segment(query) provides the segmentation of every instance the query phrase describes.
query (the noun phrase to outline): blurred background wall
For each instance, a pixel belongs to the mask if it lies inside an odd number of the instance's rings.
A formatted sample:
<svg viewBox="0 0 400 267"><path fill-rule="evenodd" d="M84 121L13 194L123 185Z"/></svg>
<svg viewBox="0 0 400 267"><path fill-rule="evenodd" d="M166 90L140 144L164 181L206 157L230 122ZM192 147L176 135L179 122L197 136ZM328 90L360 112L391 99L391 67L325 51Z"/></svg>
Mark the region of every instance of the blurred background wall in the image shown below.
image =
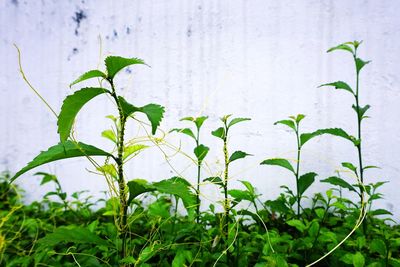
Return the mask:
<svg viewBox="0 0 400 267"><path fill-rule="evenodd" d="M272 125L276 121L301 112L307 115L302 127L304 131L312 131L318 128L341 127L352 134L356 134L356 118L351 106L353 99L345 92L316 88L322 83L341 80L354 84L353 61L346 52L326 53L328 48L344 41L363 40L359 53L360 57L372 61L361 74L361 104L371 104L370 119L365 120L364 137L365 164L378 165L382 168L366 171L366 182L391 181L381 189L386 198L375 205L393 211L395 218L400 219L400 126L399 122L400 2L395 0L375 1L348 0L324 1L160 1L41 1L1 0L0 5L0 126L0 169L16 172L41 151L58 142L56 119L24 83L19 72L15 42L21 50L24 71L30 81L55 110L59 111L64 97L80 87L69 89L68 84L82 73L93 68L103 68L102 59L109 54L143 58L152 67L135 66L124 71L117 81L118 89L129 101L139 106L151 102L163 104L167 110L161 128L166 131L172 128L190 126L178 119L185 116L208 115L209 119L204 125L202 141L211 148L203 178L218 174L222 169L221 142L209 134L219 126L218 118L225 114L252 118L252 121L236 126L230 140L231 151L242 150L255 155L233 165L231 187L241 187L237 180L245 179L252 182L265 199L275 198L279 193L279 185L294 186L294 179L283 169L258 165L264 158L275 157L295 158L295 138L284 127ZM127 179L142 178L154 181L180 174L195 183L195 167L187 158L164 147L167 159L156 146L140 155L127 166ZM357 163L356 150L350 143L331 136L324 136L311 141L304 148L301 172L316 171L320 180L334 175L343 160ZM54 163L35 169L57 174L64 189L70 193L81 190L89 190L97 198L108 188L103 178L89 172L94 169L85 159L71 159L60 163ZM109 99L100 97L86 105L77 118L75 132L77 139L110 150L113 145L99 134L112 124L105 116L116 113ZM27 201L40 198L51 186L39 187L39 179L32 170L17 181L26 191ZM192 141L185 136L170 134L166 140L190 153L193 147ZM219 199L218 191L210 185L204 199ZM326 190L327 186L318 182L309 189L308 194ZM133 137L143 135L132 122L128 127L128 134ZM341 176L355 182L345 171ZM96 85L93 81L81 86Z"/></svg>

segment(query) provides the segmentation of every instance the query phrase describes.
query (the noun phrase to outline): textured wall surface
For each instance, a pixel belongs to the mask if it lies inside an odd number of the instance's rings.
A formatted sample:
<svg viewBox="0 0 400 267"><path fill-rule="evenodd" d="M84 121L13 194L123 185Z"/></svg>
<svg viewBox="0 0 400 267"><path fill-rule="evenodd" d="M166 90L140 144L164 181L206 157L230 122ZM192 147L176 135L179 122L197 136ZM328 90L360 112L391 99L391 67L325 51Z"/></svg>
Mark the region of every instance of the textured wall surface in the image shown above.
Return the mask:
<svg viewBox="0 0 400 267"><path fill-rule="evenodd" d="M268 157L295 157L295 138L281 126L273 126L273 122L293 114L302 113L308 115L303 122L304 131L330 127L342 127L352 134L356 133L356 118L351 108L353 99L345 92L316 88L319 84L341 79L354 85L353 63L346 53L325 54L326 49L341 42L357 39L365 41L360 49L360 57L373 61L361 74L361 104L371 104L370 119L366 120L364 130L365 163L382 167L366 172L366 182L391 181L382 188L385 198L376 205L391 210L400 219L400 132L399 115L400 93L399 85L400 47L400 1L393 0L377 1L342 0L336 1L140 1L43 1L1 0L0 5L0 126L0 169L15 172L42 150L58 142L55 118L24 83L19 73L15 43L21 48L23 68L29 80L55 110L59 111L64 97L73 91L67 85L82 72L97 67L105 56L111 54L143 58L152 68L132 67L118 79L118 90L133 103L140 105L153 102L165 105L167 112L161 128L166 130L187 125L177 120L183 116L203 114L210 115L202 135L203 142L213 148L207 160L209 166L203 176L216 175L222 166L221 143L208 133L219 126L218 117L230 113L244 117L251 117L252 121L232 129L231 150L243 150L255 155L232 166L232 187L239 187L238 179L246 179L255 184L265 199L278 196L280 185L294 186L293 178L278 168L257 165L260 161ZM304 147L302 172L317 171L320 179L333 175L343 161L357 162L355 147L347 142L331 136L325 136L314 140ZM179 174L194 182L195 169L188 159L164 147L168 161L157 147L153 147L128 164L127 177L157 180ZM66 191L89 190L98 197L107 187L102 177L89 173L94 168L83 159L72 159L61 163L54 163L36 169L57 174ZM110 121L104 116L115 113L109 99L99 97L88 104L78 116L75 132L78 139L103 148L112 148L111 143L100 136L101 131L110 126ZM40 197L49 187L39 187L39 177L32 177L33 171L22 176L18 181L27 191L28 200ZM190 152L193 144L186 138L175 134L167 137L168 141ZM127 130L131 137L143 135L132 122ZM205 198L213 199L218 198L217 190L209 186ZM307 193L326 190L327 186L318 182ZM344 171L341 175L350 181L355 181Z"/></svg>

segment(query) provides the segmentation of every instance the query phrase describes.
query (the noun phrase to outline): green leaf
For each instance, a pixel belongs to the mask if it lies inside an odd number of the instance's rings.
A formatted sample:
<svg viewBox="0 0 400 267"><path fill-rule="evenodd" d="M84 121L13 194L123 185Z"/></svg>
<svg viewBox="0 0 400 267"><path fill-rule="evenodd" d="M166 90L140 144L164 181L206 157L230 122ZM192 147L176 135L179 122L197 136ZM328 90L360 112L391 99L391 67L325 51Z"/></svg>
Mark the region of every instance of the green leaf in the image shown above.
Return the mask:
<svg viewBox="0 0 400 267"><path fill-rule="evenodd" d="M246 181L240 181L252 195L255 195L255 190L253 186L250 182Z"/></svg>
<svg viewBox="0 0 400 267"><path fill-rule="evenodd" d="M320 85L319 87L330 86L336 87L334 88L336 89L340 89L345 90L349 92L353 95L354 95L354 93L351 87L346 83L342 81L338 81L334 82Z"/></svg>
<svg viewBox="0 0 400 267"><path fill-rule="evenodd" d="M275 121L274 125L281 124L285 125L291 128L295 131L296 131L296 126L294 121L290 120L281 120L276 122Z"/></svg>
<svg viewBox="0 0 400 267"><path fill-rule="evenodd" d="M230 189L232 190L228 190L228 194L234 198L238 202L242 200L252 201L254 200L254 196L247 191L236 189Z"/></svg>
<svg viewBox="0 0 400 267"><path fill-rule="evenodd" d="M206 156L208 153L209 149L208 147L203 145L204 144L201 144L195 148L194 149L194 153L198 161L198 164L201 165L203 160Z"/></svg>
<svg viewBox="0 0 400 267"><path fill-rule="evenodd" d="M55 182L57 181L57 177L54 175L43 172L38 172L33 175L36 175L34 176L39 175L43 177L40 184L41 185L45 184L52 181Z"/></svg>
<svg viewBox="0 0 400 267"><path fill-rule="evenodd" d="M343 167L348 169L354 172L355 173L357 173L357 167L355 167L352 163L348 162L342 162L342 164L341 164Z"/></svg>
<svg viewBox="0 0 400 267"><path fill-rule="evenodd" d="M117 143L116 135L115 135L114 131L113 131L109 129L110 130L104 130L101 134L101 136L110 140L114 143Z"/></svg>
<svg viewBox="0 0 400 267"><path fill-rule="evenodd" d="M252 119L249 118L235 118L231 120L228 125L228 128L236 124L244 121L248 121Z"/></svg>
<svg viewBox="0 0 400 267"><path fill-rule="evenodd" d="M10 181L12 182L21 175L26 172L34 168L44 164L62 159L77 157L88 156L106 156L108 157L112 155L100 149L90 145L78 142L66 141L67 142L57 144L57 145L50 147L47 151L43 151L22 169L16 173L14 177Z"/></svg>
<svg viewBox="0 0 400 267"><path fill-rule="evenodd" d="M304 133L300 135L300 145L303 146L306 142L315 137L318 136L325 134L335 135L336 136L341 137L350 141L353 142L353 140L350 135L347 134L343 129L337 128L330 128L326 129L320 129L314 132L310 133Z"/></svg>
<svg viewBox="0 0 400 267"><path fill-rule="evenodd" d="M386 257L387 253L387 249L386 245L384 241L380 239L374 239L369 245L370 252L373 253L377 253L384 257Z"/></svg>
<svg viewBox="0 0 400 267"><path fill-rule="evenodd" d="M365 259L363 255L359 252L356 252L353 256L353 266L356 267L363 267L365 264Z"/></svg>
<svg viewBox="0 0 400 267"><path fill-rule="evenodd" d="M185 179L178 177L172 177L172 178L165 180L159 182L153 183L154 188L156 188L159 192L174 195L179 198L183 200L182 201L189 214L190 215L194 215L194 210L196 206L197 200L196 195L192 192L190 183L188 183Z"/></svg>
<svg viewBox="0 0 400 267"><path fill-rule="evenodd" d="M364 66L371 62L372 61L363 61L362 59L358 58L356 58L356 69L358 74Z"/></svg>
<svg viewBox="0 0 400 267"><path fill-rule="evenodd" d="M316 173L312 172L304 174L303 175L299 177L298 183L299 189L298 187L299 193L300 195L304 195L303 194L311 185L315 180L315 178L317 175Z"/></svg>
<svg viewBox="0 0 400 267"><path fill-rule="evenodd" d="M369 212L369 213L371 216L386 215L393 215L390 211L383 209L378 209L374 210Z"/></svg>
<svg viewBox="0 0 400 267"><path fill-rule="evenodd" d="M132 180L127 183L129 190L129 196L127 204L129 206L133 199L134 199L141 194L148 192L151 192L157 190L150 184L148 184L146 180L140 179L135 179L133 180Z"/></svg>
<svg viewBox="0 0 400 267"><path fill-rule="evenodd" d="M303 114L299 114L294 118L297 124L301 123L299 122L302 121L305 117L305 115Z"/></svg>
<svg viewBox="0 0 400 267"><path fill-rule="evenodd" d="M354 54L354 53L353 49L349 46L345 44L340 44L340 45L333 47L327 50L327 52L331 52L337 50L344 50L349 52L353 54Z"/></svg>
<svg viewBox="0 0 400 267"><path fill-rule="evenodd" d="M110 56L105 59L105 63L107 71L107 78L112 79L113 79L116 74L122 69L130 65L138 64L142 64L146 65L146 64L143 60L136 58L125 58L117 56Z"/></svg>
<svg viewBox="0 0 400 267"><path fill-rule="evenodd" d="M148 148L148 146L141 144L133 144L135 145L130 145L125 147L124 149L123 158L124 160L133 154L137 154L141 151L146 148Z"/></svg>
<svg viewBox="0 0 400 267"><path fill-rule="evenodd" d="M54 232L46 235L46 236L38 241L39 244L47 247L47 246L51 247L57 245L61 243L65 243L69 242L74 243L81 243L91 244L99 246L108 246L108 242L91 232L87 229L82 227L75 226L73 227L62 227L56 228Z"/></svg>
<svg viewBox="0 0 400 267"><path fill-rule="evenodd" d="M276 165L287 169L294 173L296 173L295 172L292 166L289 162L288 160L281 158L275 158L271 159L267 159L261 162L260 164L263 165Z"/></svg>
<svg viewBox="0 0 400 267"><path fill-rule="evenodd" d="M190 266L193 260L193 256L191 251L189 250L178 249L174 258L172 262L172 267L179 267L186 266Z"/></svg>
<svg viewBox="0 0 400 267"><path fill-rule="evenodd" d="M88 102L95 97L101 94L109 92L104 88L84 88L78 91L73 94L66 97L63 103L60 114L59 114L57 123L58 127L58 134L59 132L61 143L67 140L69 136L76 116L82 107Z"/></svg>
<svg viewBox="0 0 400 267"><path fill-rule="evenodd" d="M305 224L301 221L297 219L293 219L286 222L286 223L291 226L294 227L301 232L304 232L307 228Z"/></svg>
<svg viewBox="0 0 400 267"><path fill-rule="evenodd" d="M349 189L351 191L357 192L355 188L351 185L341 178L332 176L326 179L320 181L326 183L329 183L333 185L340 186L340 187Z"/></svg>
<svg viewBox="0 0 400 267"><path fill-rule="evenodd" d="M224 139L225 137L225 129L222 127L219 128L211 132L212 135L221 139Z"/></svg>
<svg viewBox="0 0 400 267"><path fill-rule="evenodd" d="M99 70L91 70L85 73L80 76L69 85L71 87L76 84L89 79L98 77L101 78L105 79L106 78L106 74L105 74Z"/></svg>
<svg viewBox="0 0 400 267"><path fill-rule="evenodd" d="M114 164L105 164L105 165L97 167L96 169L106 175L107 174L111 176L112 177L117 180L118 178L118 176L116 168Z"/></svg>
<svg viewBox="0 0 400 267"><path fill-rule="evenodd" d="M206 119L208 119L208 116L199 116L201 117L196 117L194 121L194 122L196 125L197 129L200 129Z"/></svg>
<svg viewBox="0 0 400 267"><path fill-rule="evenodd" d="M195 140L196 140L196 138L193 132L190 128L175 128L170 131L171 132L176 132L185 134L191 137Z"/></svg>
<svg viewBox="0 0 400 267"><path fill-rule="evenodd" d="M236 151L234 152L233 152L229 159L229 163L230 163L236 160L243 158L247 156L252 156L252 155L242 151Z"/></svg>
<svg viewBox="0 0 400 267"><path fill-rule="evenodd" d="M223 186L223 182L221 178L219 177L209 177L205 179L202 181L207 181L220 186Z"/></svg>
<svg viewBox="0 0 400 267"><path fill-rule="evenodd" d="M357 110L357 107L354 105L352 105L353 110L355 111L360 119L361 121L364 117L365 118L367 117L363 115L367 112L366 111L370 108L370 105L366 105L363 107L360 106Z"/></svg>
<svg viewBox="0 0 400 267"><path fill-rule="evenodd" d="M313 221L310 225L308 229L308 232L309 236L313 237L314 239L318 234L318 233L320 226L318 222L317 221Z"/></svg>

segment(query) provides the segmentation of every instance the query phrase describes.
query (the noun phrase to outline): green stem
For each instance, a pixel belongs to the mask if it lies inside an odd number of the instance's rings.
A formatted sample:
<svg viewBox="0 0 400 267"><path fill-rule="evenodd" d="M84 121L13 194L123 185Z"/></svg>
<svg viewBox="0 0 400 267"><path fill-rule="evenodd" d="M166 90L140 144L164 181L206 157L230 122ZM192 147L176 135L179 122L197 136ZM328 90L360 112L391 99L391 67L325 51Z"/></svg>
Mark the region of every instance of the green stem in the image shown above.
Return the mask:
<svg viewBox="0 0 400 267"><path fill-rule="evenodd" d="M225 135L223 140L224 144L223 145L224 161L225 165L224 174L224 182L223 186L224 190L224 210L223 231L223 235L227 246L228 246L229 224L229 215L230 209L229 205L228 192L228 187L229 165L229 157L227 145L228 128L225 121ZM230 257L230 253L228 249L227 251L227 264L229 267Z"/></svg>
<svg viewBox="0 0 400 267"><path fill-rule="evenodd" d="M200 188L201 170L201 162L199 161L197 161L197 178L196 197L196 220L197 224L199 224L200 218ZM200 133L200 129L198 127L197 132L196 143L196 147L198 147L200 143L200 139L199 137Z"/></svg>
<svg viewBox="0 0 400 267"><path fill-rule="evenodd" d="M296 176L296 185L297 203L297 215L299 218L300 214L300 203L301 197L299 191L299 171L300 167L301 149L299 133L299 124L297 124L296 132L297 148L297 160L295 178Z"/></svg>

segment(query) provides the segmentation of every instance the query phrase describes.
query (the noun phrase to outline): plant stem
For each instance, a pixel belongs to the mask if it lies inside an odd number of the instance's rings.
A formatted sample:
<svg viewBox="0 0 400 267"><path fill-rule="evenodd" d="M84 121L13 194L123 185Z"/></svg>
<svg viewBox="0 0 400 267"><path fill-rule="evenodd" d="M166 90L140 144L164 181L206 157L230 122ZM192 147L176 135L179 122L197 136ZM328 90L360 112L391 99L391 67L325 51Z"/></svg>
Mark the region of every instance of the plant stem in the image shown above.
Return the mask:
<svg viewBox="0 0 400 267"><path fill-rule="evenodd" d="M116 159L118 174L119 197L120 205L120 213L118 223L118 228L120 236L122 240L121 258L125 258L127 255L127 243L126 245L127 237L127 211L128 207L127 202L127 195L123 169L123 164L124 142L125 124L127 119L124 114L120 103L114 87L113 80L109 80L112 90L111 94L115 101L117 105L119 116L120 125L118 133L117 148L118 154Z"/></svg>
<svg viewBox="0 0 400 267"><path fill-rule="evenodd" d="M196 197L196 220L197 224L199 224L200 218L200 188L201 170L201 163L198 159L197 164L197 178ZM198 147L200 143L200 130L201 129L197 128L196 145L196 147Z"/></svg>
<svg viewBox="0 0 400 267"><path fill-rule="evenodd" d="M299 218L300 214L300 199L301 197L299 191L299 171L300 165L301 149L299 133L299 124L297 123L296 131L297 149L297 160L295 178L296 176L296 184L297 202L297 215Z"/></svg>
<svg viewBox="0 0 400 267"><path fill-rule="evenodd" d="M224 239L225 241L227 246L228 246L229 224L229 215L230 209L229 205L228 192L229 161L229 157L227 145L228 128L226 124L226 122L224 122L225 126L225 135L223 141L223 145L224 161L225 165L224 174L224 182L223 186L224 190L224 210L223 231ZM229 267L230 257L230 253L228 249L227 251L227 264Z"/></svg>

